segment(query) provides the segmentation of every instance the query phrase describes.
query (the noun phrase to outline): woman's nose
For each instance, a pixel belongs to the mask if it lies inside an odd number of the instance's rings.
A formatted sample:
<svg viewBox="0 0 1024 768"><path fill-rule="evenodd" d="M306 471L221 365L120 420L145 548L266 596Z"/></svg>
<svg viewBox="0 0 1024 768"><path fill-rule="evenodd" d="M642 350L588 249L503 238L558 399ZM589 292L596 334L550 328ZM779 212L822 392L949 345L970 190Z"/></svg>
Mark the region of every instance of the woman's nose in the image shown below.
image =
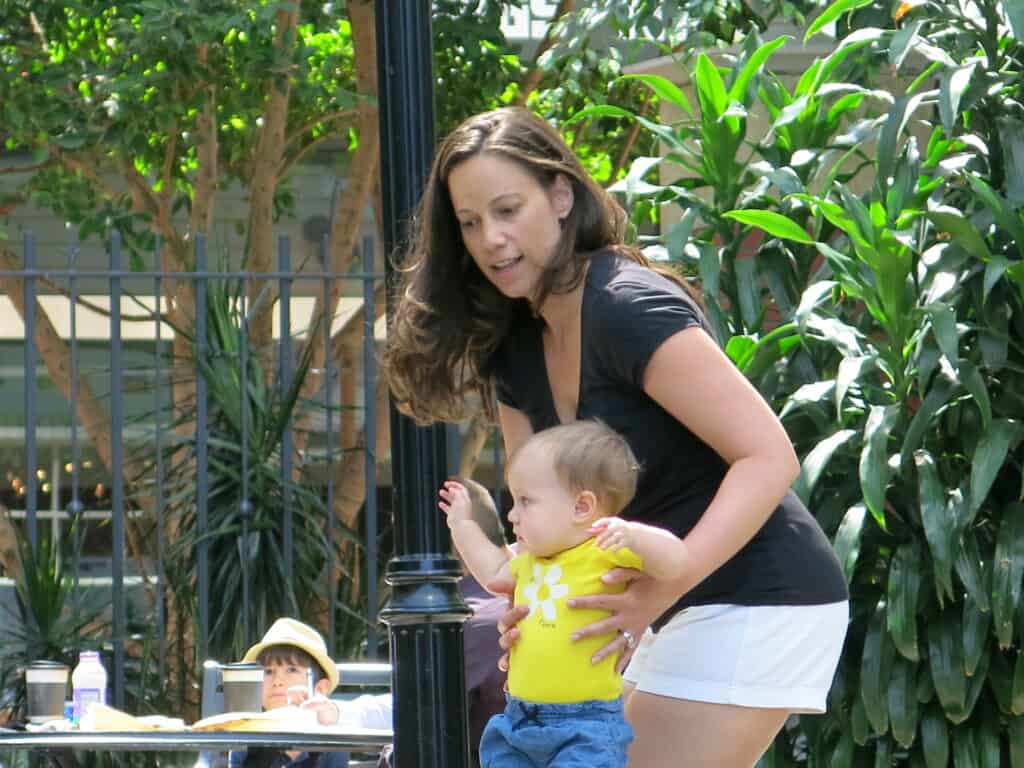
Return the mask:
<svg viewBox="0 0 1024 768"><path fill-rule="evenodd" d="M484 242L486 246L491 249L501 246L505 240L505 236L500 223L489 219L484 219L481 225L483 229Z"/></svg>

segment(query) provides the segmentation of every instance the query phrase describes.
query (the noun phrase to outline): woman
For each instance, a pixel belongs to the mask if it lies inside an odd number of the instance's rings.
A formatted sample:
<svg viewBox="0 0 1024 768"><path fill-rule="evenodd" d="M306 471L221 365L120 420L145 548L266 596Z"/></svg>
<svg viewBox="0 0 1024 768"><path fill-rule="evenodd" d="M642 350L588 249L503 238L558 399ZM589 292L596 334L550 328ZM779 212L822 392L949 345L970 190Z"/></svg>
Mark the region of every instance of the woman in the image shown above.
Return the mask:
<svg viewBox="0 0 1024 768"><path fill-rule="evenodd" d="M697 305L678 280L651 267L637 250L623 245L625 213L587 174L569 148L543 120L522 109L506 108L469 118L441 143L421 201L388 340L385 365L396 404L420 422L461 419L467 396L478 395L487 407L497 395L497 416L509 456L536 430L577 419L600 418L626 437L643 468L636 497L623 516L670 529L684 541L690 561L684 578L666 585L628 571L612 571L606 579L630 582L622 595L569 600L569 606L607 609L611 616L584 629L581 636L616 633L595 658L618 653L627 684L626 712L637 735L630 751L630 766L750 766L756 762L792 712L821 712L838 660L847 622L847 592L841 569L823 533L789 488L800 468L784 429L759 395L719 350ZM506 615L503 648L514 642L522 608Z"/></svg>

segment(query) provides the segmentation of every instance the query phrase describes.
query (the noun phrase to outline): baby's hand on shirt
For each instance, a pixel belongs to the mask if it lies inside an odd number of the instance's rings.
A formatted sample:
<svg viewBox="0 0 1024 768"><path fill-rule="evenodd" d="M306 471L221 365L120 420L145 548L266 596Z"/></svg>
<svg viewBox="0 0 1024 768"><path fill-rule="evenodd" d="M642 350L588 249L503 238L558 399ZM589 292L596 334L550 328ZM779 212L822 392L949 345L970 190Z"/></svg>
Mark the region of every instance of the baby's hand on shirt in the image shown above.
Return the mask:
<svg viewBox="0 0 1024 768"><path fill-rule="evenodd" d="M605 517L594 522L589 529L589 533L596 538L596 545L602 549L617 551L625 547L629 547L631 540L629 522L617 517Z"/></svg>
<svg viewBox="0 0 1024 768"><path fill-rule="evenodd" d="M463 484L453 480L446 480L439 491L440 498L439 507L447 515L447 522L450 528L457 523L472 520L471 512L472 508L468 491Z"/></svg>

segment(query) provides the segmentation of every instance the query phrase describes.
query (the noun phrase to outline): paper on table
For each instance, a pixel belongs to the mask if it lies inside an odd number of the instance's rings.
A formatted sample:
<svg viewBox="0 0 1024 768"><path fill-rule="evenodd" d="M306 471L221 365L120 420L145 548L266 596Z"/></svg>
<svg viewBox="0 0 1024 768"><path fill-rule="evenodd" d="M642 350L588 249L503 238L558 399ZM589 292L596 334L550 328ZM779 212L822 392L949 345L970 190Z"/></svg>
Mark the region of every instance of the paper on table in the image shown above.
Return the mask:
<svg viewBox="0 0 1024 768"><path fill-rule="evenodd" d="M93 702L88 705L79 727L81 731L142 731L165 730L185 730L185 725L183 719L154 715L137 717L98 702Z"/></svg>
<svg viewBox="0 0 1024 768"><path fill-rule="evenodd" d="M329 726L322 725L318 722L316 710L292 706L288 706L263 712L241 712L225 713L202 719L191 726L194 731L208 731L225 730L239 732L266 732L270 733L285 732L350 735L355 734L380 737L381 744L391 741L392 733L390 729L379 729L354 727L341 723Z"/></svg>
<svg viewBox="0 0 1024 768"><path fill-rule="evenodd" d="M287 706L263 712L229 712L202 719L192 724L192 730L223 730L257 732L282 732L322 730L322 726L318 724L316 711L312 709L301 709L295 706Z"/></svg>

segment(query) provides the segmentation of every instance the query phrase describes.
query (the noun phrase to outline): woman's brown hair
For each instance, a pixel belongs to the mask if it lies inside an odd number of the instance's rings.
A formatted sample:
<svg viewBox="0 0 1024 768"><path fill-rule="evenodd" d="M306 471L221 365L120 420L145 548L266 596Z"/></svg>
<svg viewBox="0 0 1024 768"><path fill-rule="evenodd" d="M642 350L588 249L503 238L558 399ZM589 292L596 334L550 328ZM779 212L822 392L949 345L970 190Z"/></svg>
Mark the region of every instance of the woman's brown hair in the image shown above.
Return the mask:
<svg viewBox="0 0 1024 768"><path fill-rule="evenodd" d="M396 406L420 423L461 420L470 413L467 397L478 395L487 414L494 417L494 383L490 360L512 324L541 306L548 295L574 290L585 275L587 259L595 252L611 247L637 262L650 266L639 250L624 245L626 214L618 203L591 178L571 149L545 120L522 108L507 107L470 117L449 134L439 147L411 229L410 243L401 268L382 366ZM562 235L536 294L530 301L507 299L482 274L465 247L448 189L450 172L462 162L486 152L517 163L548 190L560 174L572 185L574 205L563 223Z"/></svg>

